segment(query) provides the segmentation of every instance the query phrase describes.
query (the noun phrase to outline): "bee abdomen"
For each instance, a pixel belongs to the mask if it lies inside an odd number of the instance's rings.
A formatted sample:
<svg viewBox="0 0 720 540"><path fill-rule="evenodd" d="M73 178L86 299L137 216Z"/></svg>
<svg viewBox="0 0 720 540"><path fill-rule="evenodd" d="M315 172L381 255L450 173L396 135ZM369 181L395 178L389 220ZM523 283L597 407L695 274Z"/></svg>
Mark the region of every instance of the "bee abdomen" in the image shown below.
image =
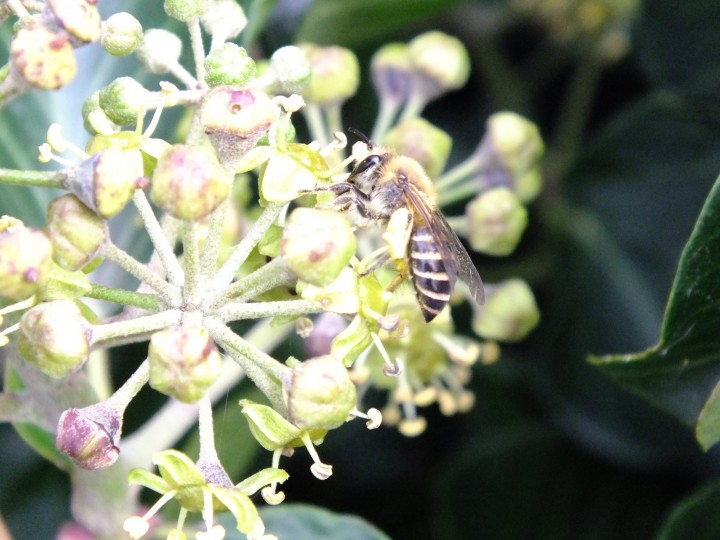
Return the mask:
<svg viewBox="0 0 720 540"><path fill-rule="evenodd" d="M447 270L447 262L443 258L438 245L427 227L419 227L413 231L410 241L410 262L411 278L422 313L426 322L430 322L442 311L449 301L454 285L454 275L450 275Z"/></svg>

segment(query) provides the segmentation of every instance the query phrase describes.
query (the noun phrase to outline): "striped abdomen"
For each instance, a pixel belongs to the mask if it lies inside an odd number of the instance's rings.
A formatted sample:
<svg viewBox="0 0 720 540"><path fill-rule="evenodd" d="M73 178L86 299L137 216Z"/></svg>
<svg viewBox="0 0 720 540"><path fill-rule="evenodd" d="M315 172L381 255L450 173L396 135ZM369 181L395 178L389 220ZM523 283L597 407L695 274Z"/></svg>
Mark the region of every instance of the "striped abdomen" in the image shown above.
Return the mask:
<svg viewBox="0 0 720 540"><path fill-rule="evenodd" d="M449 301L456 280L456 270L453 265L454 261L443 257L438 243L428 227L417 227L413 232L410 241L410 270L411 278L422 313L426 322L430 322L442 311Z"/></svg>

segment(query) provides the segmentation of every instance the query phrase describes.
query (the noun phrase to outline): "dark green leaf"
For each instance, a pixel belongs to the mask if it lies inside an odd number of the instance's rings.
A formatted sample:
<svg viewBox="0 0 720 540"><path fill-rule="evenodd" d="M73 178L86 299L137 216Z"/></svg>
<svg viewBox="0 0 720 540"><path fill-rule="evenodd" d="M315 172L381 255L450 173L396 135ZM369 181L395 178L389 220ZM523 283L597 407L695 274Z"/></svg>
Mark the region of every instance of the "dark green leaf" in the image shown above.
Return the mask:
<svg viewBox="0 0 720 540"><path fill-rule="evenodd" d="M716 482L704 487L686 498L676 505L669 517L665 520L655 540L715 540L720 537L720 514L717 510L720 506L720 482Z"/></svg>
<svg viewBox="0 0 720 540"><path fill-rule="evenodd" d="M260 514L266 526L266 533L275 535L279 538L298 540L390 540L387 536L370 524L358 517L347 514L337 514L323 508L301 504L285 504L279 506L262 508Z"/></svg>
<svg viewBox="0 0 720 540"><path fill-rule="evenodd" d="M433 16L468 0L414 0L410 3L406 0L316 0L306 14L297 36L298 41L308 41L322 45L335 44L345 46L356 46L392 36L396 32L414 21Z"/></svg>

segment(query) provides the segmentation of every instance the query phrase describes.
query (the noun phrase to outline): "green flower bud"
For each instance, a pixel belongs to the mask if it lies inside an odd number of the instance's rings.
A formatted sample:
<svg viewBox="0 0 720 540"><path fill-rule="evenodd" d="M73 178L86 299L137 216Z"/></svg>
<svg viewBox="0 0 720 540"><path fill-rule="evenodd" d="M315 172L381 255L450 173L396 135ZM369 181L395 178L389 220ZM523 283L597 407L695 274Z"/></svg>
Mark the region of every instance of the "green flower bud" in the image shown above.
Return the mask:
<svg viewBox="0 0 720 540"><path fill-rule="evenodd" d="M355 95L359 84L360 70L357 58L353 52L348 49L337 46L320 47L308 44L301 44L300 48L306 53L311 65L311 77L308 85L302 93L307 102L311 102L323 104L340 104Z"/></svg>
<svg viewBox="0 0 720 540"><path fill-rule="evenodd" d="M124 12L120 12L112 15L103 23L103 31L101 41L102 45L106 51L115 56L123 56L128 55L134 52L140 44L143 36L143 29L141 24L135 17L128 13Z"/></svg>
<svg viewBox="0 0 720 540"><path fill-rule="evenodd" d="M527 211L518 198L511 190L502 187L498 187L485 192L479 195L467 205L466 212L469 232L468 239L473 250L489 255L500 256L508 255L513 252L520 240L528 222Z"/></svg>
<svg viewBox="0 0 720 540"><path fill-rule="evenodd" d="M486 303L476 311L472 321L472 327L475 333L486 339L510 342L520 341L539 323L540 315L533 293L525 281L518 279L511 279L490 287L486 287Z"/></svg>
<svg viewBox="0 0 720 540"><path fill-rule="evenodd" d="M465 85L469 76L470 68L470 59L467 51L463 44L456 38L438 31L432 31L419 35L408 43L408 52L410 61L419 80L421 92L428 100L436 98L448 91L458 89Z"/></svg>
<svg viewBox="0 0 720 540"><path fill-rule="evenodd" d="M151 184L150 194L154 203L174 217L185 220L196 220L206 216L214 210L226 199L230 189L232 179L218 161L212 149L204 146L178 145L173 146L163 154L156 165Z"/></svg>
<svg viewBox="0 0 720 540"><path fill-rule="evenodd" d="M279 413L270 407L243 399L239 402L242 408L242 414L246 417L251 433L261 446L267 450L273 451L289 447L301 446L303 444L299 439L301 432L300 428L292 424Z"/></svg>
<svg viewBox="0 0 720 540"><path fill-rule="evenodd" d="M150 96L150 92L144 88L141 84L131 77L121 77L116 79L100 91L99 98L99 105L111 121L119 125L135 125L138 121L139 117L145 113Z"/></svg>
<svg viewBox="0 0 720 540"><path fill-rule="evenodd" d="M209 86L214 87L221 85L245 85L255 77L256 69L254 60L248 56L247 52L244 48L232 43L225 43L223 46L210 52L205 61L206 76L205 80Z"/></svg>
<svg viewBox="0 0 720 540"><path fill-rule="evenodd" d="M53 260L61 267L67 270L73 271L81 269L94 258L108 236L106 223L71 193L53 200L48 206L47 215L47 232L53 246Z"/></svg>
<svg viewBox="0 0 720 540"><path fill-rule="evenodd" d="M276 117L276 107L264 92L253 90L243 90L225 86L219 86L207 93L201 107L201 123L224 166L232 167L240 162L241 158L256 145L257 141L270 127Z"/></svg>
<svg viewBox="0 0 720 540"><path fill-rule="evenodd" d="M339 359L346 367L350 367L360 354L363 353L372 342L372 337L366 320L358 314L345 329L336 335L331 344L330 353L333 357Z"/></svg>
<svg viewBox="0 0 720 540"><path fill-rule="evenodd" d="M510 112L500 112L492 115L488 120L486 126L487 131L476 152L483 163L482 169L493 185L498 185L498 176L505 186L512 188L522 203L526 204L536 197L542 186L541 160L544 153L544 145L537 126L520 115Z"/></svg>
<svg viewBox="0 0 720 540"><path fill-rule="evenodd" d="M219 39L220 42L234 39L240 34L247 24L247 18L241 6L234 0L215 0L209 7L206 12L201 15L201 23L208 34L212 35L214 41Z"/></svg>
<svg viewBox="0 0 720 540"><path fill-rule="evenodd" d="M210 0L164 0L164 9L167 15L182 22L189 22L197 18L207 11L210 4Z"/></svg>
<svg viewBox="0 0 720 540"><path fill-rule="evenodd" d="M43 301L66 300L72 300L84 296L92 290L92 285L86 273L82 271L68 271L53 263L50 267L47 277L36 293L38 298ZM92 322L96 322L90 319L92 312L87 308L83 313L84 317ZM87 268L88 271L94 264L90 264Z"/></svg>
<svg viewBox="0 0 720 540"><path fill-rule="evenodd" d="M101 107L99 101L100 91L95 91L84 101L82 108L83 126L90 135L96 135L102 133L111 133L119 129L117 125L109 119Z"/></svg>
<svg viewBox="0 0 720 540"><path fill-rule="evenodd" d="M149 29L143 34L141 42L135 52L139 60L150 73L161 74L166 73L178 64L182 51L182 39L173 33L162 29Z"/></svg>
<svg viewBox="0 0 720 540"><path fill-rule="evenodd" d="M202 398L221 373L222 359L206 329L199 327L181 327L155 332L151 337L148 355L150 366L150 386L160 392L186 403L193 403Z"/></svg>
<svg viewBox="0 0 720 540"><path fill-rule="evenodd" d="M298 94L302 93L309 83L311 78L311 64L305 52L300 48L296 46L285 46L275 51L272 55L270 61L270 69L274 75L281 91L290 94Z"/></svg>
<svg viewBox="0 0 720 540"><path fill-rule="evenodd" d="M99 41L101 33L101 16L96 6L97 0L47 0L47 4L59 24L73 36L83 43Z"/></svg>
<svg viewBox="0 0 720 540"><path fill-rule="evenodd" d="M55 378L62 378L79 369L86 361L90 351L90 342L91 328L74 302L69 299L40 303L26 312L20 320L20 333L18 341L18 349L24 358L34 364L44 373Z"/></svg>
<svg viewBox="0 0 720 540"><path fill-rule="evenodd" d="M330 430L339 427L346 421L351 410L355 407L357 400L357 392L348 372L340 361L330 356L323 356L309 359L295 367L284 382L284 391L287 397L288 415L291 422L302 429L315 429Z"/></svg>
<svg viewBox="0 0 720 540"><path fill-rule="evenodd" d="M89 208L98 214L101 218L108 219L119 213L131 199L136 189L142 188L147 185L147 181L143 176L142 154L136 150L123 150L112 148L95 154L69 172L64 186Z"/></svg>
<svg viewBox="0 0 720 540"><path fill-rule="evenodd" d="M446 132L420 117L414 117L397 124L386 136L383 143L396 149L399 154L409 156L413 158L420 163L431 178L437 177L445 167L452 145L452 139Z"/></svg>
<svg viewBox="0 0 720 540"><path fill-rule="evenodd" d="M389 43L378 50L373 56L371 62L371 73L374 86L381 99L394 103L401 103L409 96L412 83L412 66L409 58L407 45L403 43Z"/></svg>
<svg viewBox="0 0 720 540"><path fill-rule="evenodd" d="M75 76L77 69L77 64L69 35L63 30L51 30L39 24L32 23L19 30L12 39L10 49L11 68L25 81L32 86L47 90L55 90L68 84Z"/></svg>
<svg viewBox="0 0 720 540"><path fill-rule="evenodd" d="M72 459L75 464L87 470L96 470L109 467L116 461L120 453L118 446L122 427L122 415L104 402L81 409L72 408L63 412L58 423L55 444L58 449Z"/></svg>
<svg viewBox="0 0 720 540"><path fill-rule="evenodd" d="M288 218L281 243L281 255L290 269L303 281L319 286L330 285L348 265L356 250L356 241L350 225L345 216L337 212L307 208L296 208Z"/></svg>
<svg viewBox="0 0 720 540"><path fill-rule="evenodd" d="M12 300L21 300L32 296L46 280L52 261L51 255L52 247L46 233L19 225L0 230L0 297L8 298Z"/></svg>

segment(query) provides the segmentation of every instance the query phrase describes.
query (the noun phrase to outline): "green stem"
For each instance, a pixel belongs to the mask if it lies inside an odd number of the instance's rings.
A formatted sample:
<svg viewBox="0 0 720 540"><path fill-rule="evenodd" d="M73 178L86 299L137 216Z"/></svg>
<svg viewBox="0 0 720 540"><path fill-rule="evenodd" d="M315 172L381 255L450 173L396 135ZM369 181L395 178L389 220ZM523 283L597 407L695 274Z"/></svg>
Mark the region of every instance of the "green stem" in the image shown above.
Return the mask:
<svg viewBox="0 0 720 540"><path fill-rule="evenodd" d="M0 168L0 184L9 184L49 188L63 188L65 179L67 175L64 171L32 171Z"/></svg>
<svg viewBox="0 0 720 540"><path fill-rule="evenodd" d="M387 132L393 124L400 108L401 102L394 100L382 99L381 97L379 105L378 116L376 117L375 124L370 139L377 144L381 144L383 141Z"/></svg>
<svg viewBox="0 0 720 540"><path fill-rule="evenodd" d="M163 299L168 305L179 305L180 302L179 293L164 280L152 272L143 264L123 250L108 240L102 250L102 255L111 261L116 263L129 273L148 285L154 289Z"/></svg>
<svg viewBox="0 0 720 540"><path fill-rule="evenodd" d="M126 381L106 402L106 403L116 409L121 416L131 401L146 384L149 380L150 368L147 358L130 377Z"/></svg>
<svg viewBox="0 0 720 540"><path fill-rule="evenodd" d="M205 58L205 54L199 17L192 20L193 21L188 22L188 26L190 37L193 56L195 67L197 81L204 82L205 78L205 68L204 64Z"/></svg>
<svg viewBox="0 0 720 540"><path fill-rule="evenodd" d="M240 267L247 259L252 250L262 238L275 221L277 217L285 206L285 203L270 203L265 209L237 246L231 255L216 274L210 287L210 294L204 303L207 306L213 305L216 301L223 293L226 287L231 283Z"/></svg>
<svg viewBox="0 0 720 540"><path fill-rule="evenodd" d="M317 305L306 300L289 300L285 301L257 302L245 303L247 302L234 302L226 305L217 312L217 317L224 321L232 321L250 319L256 319L268 317L306 315L318 313L322 311Z"/></svg>
<svg viewBox="0 0 720 540"><path fill-rule="evenodd" d="M438 198L438 207L446 206L459 201L464 200L478 193L479 190L477 185L473 182L468 182L456 186L452 189L441 191Z"/></svg>
<svg viewBox="0 0 720 540"><path fill-rule="evenodd" d="M169 309L161 312L128 320L119 321L93 326L92 331L92 342L93 346L105 341L120 337L126 337L134 335L144 334L164 329L179 323L182 317L182 311L177 309Z"/></svg>
<svg viewBox="0 0 720 540"><path fill-rule="evenodd" d="M107 287L101 285L93 284L91 290L83 295L87 297L123 305L138 307L150 311L156 311L162 308L164 304L158 296L151 294L142 293Z"/></svg>
<svg viewBox="0 0 720 540"><path fill-rule="evenodd" d="M199 417L198 425L200 446L198 462L203 461L207 463L219 463L219 459L215 445L212 406L212 402L206 394L198 403Z"/></svg>
<svg viewBox="0 0 720 540"><path fill-rule="evenodd" d="M414 89L410 94L400 115L398 122L399 123L406 120L420 116L428 102L425 96L420 92Z"/></svg>
<svg viewBox="0 0 720 540"><path fill-rule="evenodd" d="M198 243L198 226L197 222L190 222L188 221L183 223L182 235L183 251L183 262L185 277L184 290L185 300L194 296L196 292L200 276L199 248ZM191 303L196 303L192 299Z"/></svg>
<svg viewBox="0 0 720 540"><path fill-rule="evenodd" d="M173 247L168 240L149 203L145 194L142 190L138 189L133 196L133 200L139 215L155 249L166 271L169 283L173 285L181 285L184 280L183 271L174 253Z"/></svg>
<svg viewBox="0 0 720 540"><path fill-rule="evenodd" d="M467 236L469 231L468 230L469 227L468 220L463 214L459 216L453 216L447 217L446 215L446 220L451 227L458 235L463 236Z"/></svg>
<svg viewBox="0 0 720 540"><path fill-rule="evenodd" d="M481 165L474 152L465 160L444 173L433 182L435 187L438 191L445 190L456 184L473 177L480 173Z"/></svg>
<svg viewBox="0 0 720 540"><path fill-rule="evenodd" d="M302 110L303 115L307 123L311 138L318 141L322 147L327 146L332 138L332 135L326 123L323 113L323 111L319 105L313 103L309 103Z"/></svg>
<svg viewBox="0 0 720 540"><path fill-rule="evenodd" d="M204 323L214 340L237 362L247 375L271 402L275 409L283 415L286 411L286 406L283 399L282 390L282 380L290 369L236 334L220 320L212 317L206 317Z"/></svg>
<svg viewBox="0 0 720 540"><path fill-rule="evenodd" d="M217 269L217 262L221 244L223 231L228 207L230 203L231 189L225 201L211 214L203 251L201 261L200 275L202 280L209 280Z"/></svg>
<svg viewBox="0 0 720 540"><path fill-rule="evenodd" d="M276 287L293 283L296 279L295 275L287 266L282 257L277 257L253 272L230 285L220 297L219 303L231 301L245 301L251 299L264 292Z"/></svg>

